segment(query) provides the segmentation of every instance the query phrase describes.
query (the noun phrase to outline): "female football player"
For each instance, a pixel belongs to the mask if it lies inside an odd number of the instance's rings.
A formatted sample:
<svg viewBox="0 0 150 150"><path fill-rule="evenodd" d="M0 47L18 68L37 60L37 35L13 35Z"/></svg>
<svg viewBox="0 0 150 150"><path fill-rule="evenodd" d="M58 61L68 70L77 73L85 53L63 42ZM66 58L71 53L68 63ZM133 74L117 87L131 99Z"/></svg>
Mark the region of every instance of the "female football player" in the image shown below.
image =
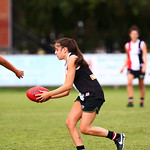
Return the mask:
<svg viewBox="0 0 150 150"><path fill-rule="evenodd" d="M110 139L114 141L117 147L117 150L122 150L124 146L125 135L121 133L117 133L104 129L100 127L92 126L91 125L99 111L105 100L104 97L103 91L99 83L92 72L91 71L80 50L79 49L77 44L75 40L68 38L63 38L56 41L55 48L55 53L60 61L64 59L66 62L66 76L64 85L55 90L48 92L40 91L43 93L35 95L40 97L36 98L41 102L45 101L48 97L55 98L63 97L64 96L68 95L74 83L74 86L77 90L79 93L79 95L75 101L66 122L66 126L67 126L71 136L76 146L77 150L85 150L82 139L81 135L76 125L79 120L81 119L80 128L81 133L88 135L90 135L109 138Z"/></svg>
<svg viewBox="0 0 150 150"><path fill-rule="evenodd" d="M137 26L132 26L129 30L129 34L131 41L125 44L125 50L127 54L127 57L125 62L121 70L121 74L124 71L125 67L128 67L127 76L128 83L127 85L127 89L129 100L128 104L126 105L129 107L133 107L133 100L134 102L133 95L133 85L132 83L134 78L138 78L139 82L140 94L140 107L143 107L144 105L145 87L144 82L144 78L146 70L147 60L147 47L144 41L141 41L139 38L138 40L140 32Z"/></svg>
<svg viewBox="0 0 150 150"><path fill-rule="evenodd" d="M23 78L24 74L24 72L20 70L19 70L16 68L8 61L1 56L0 57L0 65L1 65L15 73L16 75L19 79L22 78Z"/></svg>

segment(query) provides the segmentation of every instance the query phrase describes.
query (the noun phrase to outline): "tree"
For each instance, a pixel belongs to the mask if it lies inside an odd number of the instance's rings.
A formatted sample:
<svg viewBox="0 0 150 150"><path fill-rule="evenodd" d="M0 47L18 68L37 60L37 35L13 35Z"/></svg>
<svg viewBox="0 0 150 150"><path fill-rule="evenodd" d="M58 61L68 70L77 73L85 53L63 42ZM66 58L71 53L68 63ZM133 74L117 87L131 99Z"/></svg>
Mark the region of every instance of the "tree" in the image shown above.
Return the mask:
<svg viewBox="0 0 150 150"><path fill-rule="evenodd" d="M94 49L99 46L99 41L110 39L113 42L117 41L120 45L120 47L123 51L123 45L128 39L128 29L132 24L136 24L141 28L142 34L142 38L147 41L150 37L149 31L150 21L149 17L150 11L150 0L127 0L129 1L123 0L72 0L73 1L67 0L23 0L19 1L17 0L13 0L13 19L15 23L20 25L24 28L37 35L40 37L44 37L49 36L50 33L55 33L57 38L67 36L77 39L83 39L80 46L83 51L89 51ZM81 36L79 32L78 22L81 21L84 23L83 33Z"/></svg>

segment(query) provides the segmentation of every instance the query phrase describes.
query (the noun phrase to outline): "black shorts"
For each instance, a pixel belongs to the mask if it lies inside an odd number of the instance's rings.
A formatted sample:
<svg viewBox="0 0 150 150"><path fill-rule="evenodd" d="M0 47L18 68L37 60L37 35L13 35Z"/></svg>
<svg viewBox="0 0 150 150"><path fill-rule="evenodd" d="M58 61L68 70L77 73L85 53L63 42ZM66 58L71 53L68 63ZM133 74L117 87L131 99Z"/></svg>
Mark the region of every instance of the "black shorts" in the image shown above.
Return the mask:
<svg viewBox="0 0 150 150"><path fill-rule="evenodd" d="M127 74L131 74L135 77L133 78L144 79L145 75L145 73L142 73L141 70L137 71L131 70L133 69L128 69Z"/></svg>
<svg viewBox="0 0 150 150"><path fill-rule="evenodd" d="M91 98L86 99L83 101L81 100L79 96L78 96L76 100L75 99L75 103L77 101L79 101L81 105L81 109L85 112L89 112L90 113L96 111L97 115L99 113L100 109L104 102L104 100L102 100L99 98L89 97Z"/></svg>

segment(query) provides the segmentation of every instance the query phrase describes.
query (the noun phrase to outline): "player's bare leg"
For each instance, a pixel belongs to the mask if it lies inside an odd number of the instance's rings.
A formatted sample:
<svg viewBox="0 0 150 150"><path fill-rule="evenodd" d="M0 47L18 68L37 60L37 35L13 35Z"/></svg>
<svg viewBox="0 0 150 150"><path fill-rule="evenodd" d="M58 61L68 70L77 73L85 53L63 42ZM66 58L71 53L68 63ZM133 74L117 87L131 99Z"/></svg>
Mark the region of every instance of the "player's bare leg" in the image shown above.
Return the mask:
<svg viewBox="0 0 150 150"><path fill-rule="evenodd" d="M129 102L127 106L130 107L134 106L133 105L133 82L132 84L134 77L132 74L128 74L127 77L128 82L127 86L127 90L129 99Z"/></svg>
<svg viewBox="0 0 150 150"><path fill-rule="evenodd" d="M144 106L144 102L145 90L144 79L139 79L139 83L140 93L140 107L143 107Z"/></svg>
<svg viewBox="0 0 150 150"><path fill-rule="evenodd" d="M82 137L77 127L76 126L77 123L80 119L82 115L81 105L80 102L76 101L73 106L66 121L66 125L74 142L76 146L82 146L83 144Z"/></svg>
<svg viewBox="0 0 150 150"><path fill-rule="evenodd" d="M94 120L96 116L96 111L92 113L88 113L84 112L83 111L80 125L80 131L84 134L89 135L102 137L106 137L112 140L114 140L115 143L117 147L117 150L123 150L124 146L125 135L121 133L118 133L112 132L100 127L92 126L91 125Z"/></svg>
<svg viewBox="0 0 150 150"><path fill-rule="evenodd" d="M96 136L107 137L108 133L108 130L104 129L100 127L96 127L94 126L92 127L91 125L94 120L96 116L96 111L92 113L88 113L84 112L83 111L80 125L80 131L84 134L86 134Z"/></svg>

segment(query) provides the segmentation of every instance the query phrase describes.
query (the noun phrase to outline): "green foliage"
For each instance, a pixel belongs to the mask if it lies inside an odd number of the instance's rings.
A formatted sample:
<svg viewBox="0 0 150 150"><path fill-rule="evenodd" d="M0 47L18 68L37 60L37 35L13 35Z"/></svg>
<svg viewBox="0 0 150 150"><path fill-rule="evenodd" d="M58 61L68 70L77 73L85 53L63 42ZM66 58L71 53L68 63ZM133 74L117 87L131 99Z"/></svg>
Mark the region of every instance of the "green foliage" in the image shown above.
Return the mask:
<svg viewBox="0 0 150 150"><path fill-rule="evenodd" d="M60 35L72 37L76 39L83 38L84 49L90 50L97 47L100 40L105 40L107 37L114 41L118 41L123 48L124 44L128 39L127 32L129 27L133 24L137 25L141 28L142 34L142 38L147 41L150 37L149 31L150 21L149 17L150 11L150 0L71 0L73 1L67 0L23 0L19 1L17 0L13 0L13 10L14 22L22 26L28 30L42 37L43 36L52 32L53 30L56 34L58 38ZM77 25L77 22L81 20L85 23L84 24L85 34L80 37Z"/></svg>
<svg viewBox="0 0 150 150"><path fill-rule="evenodd" d="M73 142L65 125L65 121L77 95L76 91L72 90L70 95L61 99L53 100L40 104L35 103L27 99L26 95L25 95L27 88L23 89L19 88L14 89L10 89L0 88L0 93L1 97L0 102L0 149L3 150L69 150L74 150L75 146ZM150 111L150 103L149 99L150 95L149 91L150 89L148 86L145 100L145 107L140 109L139 104L139 89L135 88L134 92L135 96L135 107L131 108L126 108L127 101L127 97L126 88L124 87L117 88L105 87L104 89L106 101L102 107L100 113L96 118L93 124L95 126L100 126L105 128L111 130L118 132L122 132L126 134L125 149L128 150L150 150L150 137L149 139L150 131L149 129L150 125L150 121L149 117ZM87 150L111 150L116 149L115 144L109 139L90 136L83 135L83 140ZM53 89L49 88L51 90Z"/></svg>

